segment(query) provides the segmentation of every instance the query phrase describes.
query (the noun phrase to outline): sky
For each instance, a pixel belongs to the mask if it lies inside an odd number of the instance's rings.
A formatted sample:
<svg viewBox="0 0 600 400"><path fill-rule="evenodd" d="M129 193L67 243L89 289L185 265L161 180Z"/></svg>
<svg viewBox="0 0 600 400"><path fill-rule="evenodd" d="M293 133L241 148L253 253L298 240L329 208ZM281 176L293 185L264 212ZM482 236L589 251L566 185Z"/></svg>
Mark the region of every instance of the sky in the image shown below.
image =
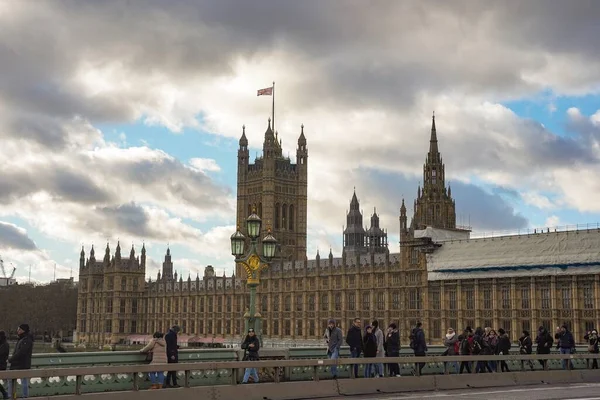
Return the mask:
<svg viewBox="0 0 600 400"><path fill-rule="evenodd" d="M271 97L257 97L255 92L276 82L276 126L285 151L293 160L302 123L308 144L308 258L318 251L341 255L342 229L354 186L366 218L376 206L383 227L388 229L391 252L398 251L398 214L403 197L411 214L427 151L433 110L447 178L457 205L457 223L471 226L474 232L499 232L600 222L600 52L598 48L600 9L593 1L530 0L526 2L309 0L300 2L225 0L0 1L0 255L21 281L43 282L77 275L81 245L88 255L92 244L101 255L108 241L113 252L118 240L125 256L145 244L148 254L147 276L155 277L169 245L176 270L186 278L213 264L218 275L233 273L229 236L235 231L236 159L239 137L245 124L252 157L259 155L271 110Z"/></svg>

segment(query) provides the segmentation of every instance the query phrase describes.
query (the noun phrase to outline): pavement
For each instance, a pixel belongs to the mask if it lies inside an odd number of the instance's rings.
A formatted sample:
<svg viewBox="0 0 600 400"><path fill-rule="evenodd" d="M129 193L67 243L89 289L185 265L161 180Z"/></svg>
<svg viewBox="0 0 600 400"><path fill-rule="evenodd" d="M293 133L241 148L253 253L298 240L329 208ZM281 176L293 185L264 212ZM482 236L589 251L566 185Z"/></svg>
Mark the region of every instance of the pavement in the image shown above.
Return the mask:
<svg viewBox="0 0 600 400"><path fill-rule="evenodd" d="M449 400L454 399L501 400L600 400L600 384L593 383L581 384L559 385L537 385L506 388L468 389L440 391L418 392L398 394L359 396L349 396L332 398L329 400L398 400L421 399L432 399Z"/></svg>

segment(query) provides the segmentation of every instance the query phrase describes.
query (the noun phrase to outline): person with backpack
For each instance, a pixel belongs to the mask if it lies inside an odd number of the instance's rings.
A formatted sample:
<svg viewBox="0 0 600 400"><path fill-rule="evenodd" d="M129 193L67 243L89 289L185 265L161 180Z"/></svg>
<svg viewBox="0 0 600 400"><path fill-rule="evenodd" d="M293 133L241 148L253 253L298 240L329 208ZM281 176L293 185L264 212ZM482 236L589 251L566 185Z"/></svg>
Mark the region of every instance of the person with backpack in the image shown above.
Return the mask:
<svg viewBox="0 0 600 400"><path fill-rule="evenodd" d="M538 334L535 341L537 345L536 353L539 355L542 354L550 354L553 344L554 340L551 334L541 325L538 330ZM538 360L545 370L547 361L547 360Z"/></svg>
<svg viewBox="0 0 600 400"><path fill-rule="evenodd" d="M599 339L597 330L593 328L593 330L589 332L584 336L584 340L588 341L588 352L591 354L599 354ZM598 361L595 357L592 362L592 369L598 369ZM589 359L588 364L589 366Z"/></svg>
<svg viewBox="0 0 600 400"><path fill-rule="evenodd" d="M510 339L506 333L504 329L500 328L498 331L499 335L497 350L497 355L508 355L511 347L511 343ZM508 365L504 359L500 363L501 372L510 372Z"/></svg>
<svg viewBox="0 0 600 400"><path fill-rule="evenodd" d="M150 365L163 365L168 363L166 348L166 342L163 333L159 332L155 332L152 339L140 352L148 355L150 359ZM164 371L156 371L147 373L151 382L151 389L162 389L165 379L164 375Z"/></svg>
<svg viewBox="0 0 600 400"><path fill-rule="evenodd" d="M485 334L483 328L477 327L475 333L473 337L472 352L473 355L479 355L483 356L488 355L492 355L493 353L488 343L484 339ZM476 368L476 373L482 373L488 371L493 372L487 360L477 361Z"/></svg>
<svg viewBox="0 0 600 400"><path fill-rule="evenodd" d="M497 355L498 336L495 330L494 330L490 328L487 335L484 339L489 347L490 347L491 354L495 355L496 353ZM492 360L487 363L489 364L492 371L497 371L497 362L498 361Z"/></svg>
<svg viewBox="0 0 600 400"><path fill-rule="evenodd" d="M460 343L459 350L459 356L471 356L471 344L473 340L472 335L472 331L470 327L467 327L464 331L462 335L460 335L458 339ZM471 367L470 362L466 361L462 361L460 365L459 374L462 374L466 367L467 373L471 373Z"/></svg>
<svg viewBox="0 0 600 400"><path fill-rule="evenodd" d="M519 345L519 350L520 354L524 355L528 355L532 354L532 339L531 339L529 331L525 330L523 330L523 332L522 336L518 339ZM532 360L527 360L528 365L529 365L531 370L533 371L534 370L534 366ZM525 361L522 362L525 363Z"/></svg>
<svg viewBox="0 0 600 400"><path fill-rule="evenodd" d="M443 339L443 345L447 348L442 355L450 356L454 356L459 355L460 342L456 333L453 328L448 328L447 333ZM452 362L457 372L458 372L459 368L458 362Z"/></svg>
<svg viewBox="0 0 600 400"><path fill-rule="evenodd" d="M410 346L413 350L416 357L422 357L426 356L427 349L427 345L425 339L424 331L423 331L421 322L417 322L416 326L412 331L410 337ZM418 375L420 376L425 363L419 363L415 366L418 368Z"/></svg>

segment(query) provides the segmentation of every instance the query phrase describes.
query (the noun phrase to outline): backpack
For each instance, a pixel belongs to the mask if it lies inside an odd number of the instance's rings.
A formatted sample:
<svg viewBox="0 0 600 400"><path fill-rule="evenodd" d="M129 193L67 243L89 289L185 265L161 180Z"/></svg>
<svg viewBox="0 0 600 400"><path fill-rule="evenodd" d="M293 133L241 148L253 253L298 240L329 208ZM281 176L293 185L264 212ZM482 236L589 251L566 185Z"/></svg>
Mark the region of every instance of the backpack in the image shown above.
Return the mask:
<svg viewBox="0 0 600 400"><path fill-rule="evenodd" d="M473 355L477 355L481 353L482 348L481 344L479 340L473 340L471 352Z"/></svg>
<svg viewBox="0 0 600 400"><path fill-rule="evenodd" d="M416 338L415 334L415 330L413 329L409 337L410 341L409 347L412 349L416 348L415 347L415 340Z"/></svg>
<svg viewBox="0 0 600 400"><path fill-rule="evenodd" d="M454 351L456 355L460 354L460 341L457 340L454 344Z"/></svg>

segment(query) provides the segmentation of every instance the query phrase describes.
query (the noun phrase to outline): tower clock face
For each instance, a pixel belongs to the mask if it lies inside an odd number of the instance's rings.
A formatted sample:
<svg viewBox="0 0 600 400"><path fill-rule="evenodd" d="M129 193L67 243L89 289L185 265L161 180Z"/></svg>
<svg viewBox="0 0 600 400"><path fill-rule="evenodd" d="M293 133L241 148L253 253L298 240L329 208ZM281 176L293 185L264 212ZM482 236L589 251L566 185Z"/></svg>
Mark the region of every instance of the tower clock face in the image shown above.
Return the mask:
<svg viewBox="0 0 600 400"><path fill-rule="evenodd" d="M252 271L257 271L260 267L260 260L258 256L255 255L251 256L247 263Z"/></svg>

